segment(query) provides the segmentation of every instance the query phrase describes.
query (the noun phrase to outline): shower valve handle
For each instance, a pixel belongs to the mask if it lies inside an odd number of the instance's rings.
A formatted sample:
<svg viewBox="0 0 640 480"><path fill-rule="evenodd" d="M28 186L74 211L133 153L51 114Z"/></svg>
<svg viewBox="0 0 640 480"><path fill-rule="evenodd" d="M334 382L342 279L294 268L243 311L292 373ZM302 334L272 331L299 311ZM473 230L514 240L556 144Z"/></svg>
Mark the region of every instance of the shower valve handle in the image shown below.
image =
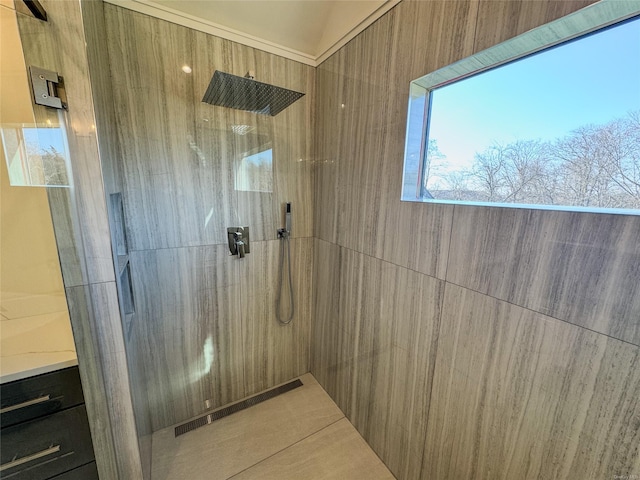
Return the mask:
<svg viewBox="0 0 640 480"><path fill-rule="evenodd" d="M229 248L231 255L238 255L239 258L244 258L246 254L250 253L249 244L249 227L230 227L227 229Z"/></svg>

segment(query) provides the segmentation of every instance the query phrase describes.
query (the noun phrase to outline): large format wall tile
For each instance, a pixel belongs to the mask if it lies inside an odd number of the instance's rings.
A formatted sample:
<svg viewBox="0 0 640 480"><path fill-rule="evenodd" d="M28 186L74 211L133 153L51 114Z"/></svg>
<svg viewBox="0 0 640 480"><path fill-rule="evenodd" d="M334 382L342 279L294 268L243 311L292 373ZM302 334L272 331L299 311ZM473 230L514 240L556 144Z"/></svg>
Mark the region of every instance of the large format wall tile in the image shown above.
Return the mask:
<svg viewBox="0 0 640 480"><path fill-rule="evenodd" d="M515 36L564 16L597 1L595 0L571 0L523 1L509 1L479 0L478 20L475 38L474 53L483 50Z"/></svg>
<svg viewBox="0 0 640 480"><path fill-rule="evenodd" d="M267 388L309 371L311 271L309 267L313 256L313 241L309 238L291 240L291 255L295 313L292 323L285 326L278 324L275 312L281 241L251 243L251 252L243 260L229 255L227 245L133 252L131 258L132 276L136 307L135 327L139 336L136 343L148 380L147 388L154 431L194 416L205 410L205 401L209 401L208 408L214 408ZM283 310L288 309L288 282L285 277Z"/></svg>
<svg viewBox="0 0 640 480"><path fill-rule="evenodd" d="M87 411L90 421L93 446L100 475L109 478L118 478L118 469L115 448L115 437L109 412L108 399L104 394L105 382L99 338L91 311L90 298L90 290L88 286L66 287L66 295L76 348L80 358L78 364Z"/></svg>
<svg viewBox="0 0 640 480"><path fill-rule="evenodd" d="M127 225L133 249L149 249L226 243L226 227L236 225L251 226L253 241L276 239L276 229L281 226L283 204L287 201L294 203L297 219L294 237L309 237L312 233L312 196L311 133L312 99L315 80L314 70L310 67L232 42L108 4L106 12L119 135L121 145ZM253 69L258 80L306 93L304 97L275 117L234 110L201 103L215 69L241 76ZM259 169L243 158L265 150L272 150L272 163ZM193 71L188 75L181 70L182 65L189 65Z"/></svg>
<svg viewBox="0 0 640 480"><path fill-rule="evenodd" d="M129 372L131 397L134 409L135 417L143 476L145 480L150 479L151 474L152 460L151 443L153 430L152 429L150 411L149 407L150 403L150 397L146 386L148 382L149 373L146 369L143 356L144 352L143 344L145 332L137 322L134 324L126 344L127 351L126 358Z"/></svg>
<svg viewBox="0 0 640 480"><path fill-rule="evenodd" d="M488 208L456 206L451 242L451 248L447 279L451 282L614 337L640 346L640 229L640 217L636 216L578 213L504 208Z"/></svg>
<svg viewBox="0 0 640 480"><path fill-rule="evenodd" d="M111 330L114 324L120 326L115 282L95 284L68 288L66 290L75 343L79 356L79 367L89 415L95 454L100 474L109 478L142 478L141 462L130 390L127 361L122 342L122 331L117 328Z"/></svg>
<svg viewBox="0 0 640 480"><path fill-rule="evenodd" d="M338 399L338 393L348 386L348 372L347 365L344 359L346 350L340 343L344 336L340 327L339 306L340 292L342 287L340 283L341 259L342 248L337 245L315 238L314 242L313 279L313 317L311 339L311 371L315 377L343 411L346 407L345 395Z"/></svg>
<svg viewBox="0 0 640 480"><path fill-rule="evenodd" d="M244 351L245 393L249 395L309 372L309 354L311 319L311 292L312 272L309 267L313 259L313 238L290 240L291 263L294 303L294 315L289 325L281 325L276 316L276 309L280 269L280 258L284 255L282 284L281 319L286 321L288 317L290 292L287 273L287 262L286 245L283 240L256 243L252 245L251 253L238 263L240 281L237 292L242 307L243 339Z"/></svg>
<svg viewBox="0 0 640 480"><path fill-rule="evenodd" d="M136 344L142 351L142 357L148 376L147 392L149 397L152 427L154 431L194 416L205 410L205 401L210 399L212 408L244 397L243 356L241 322L241 310L242 292L240 286L238 260L228 254L227 245L131 252L132 281L135 294L136 316L140 337Z"/></svg>
<svg viewBox="0 0 640 480"><path fill-rule="evenodd" d="M277 56L112 5L105 5L109 56L112 72L120 158L115 174L122 172L122 187L136 304L135 328L137 355L147 378L153 430L187 419L205 410L205 403L214 408L308 371L310 348L313 168L311 163L314 68ZM307 94L275 117L212 106L201 101L215 69L241 76L253 69L257 79ZM293 326L279 327L273 317L278 254L277 229L284 225L284 202L293 203L292 247L297 314ZM242 261L228 255L227 226L249 226L252 252ZM259 164L245 158L271 149L272 163ZM183 64L192 67L192 74L182 72Z"/></svg>
<svg viewBox="0 0 640 480"><path fill-rule="evenodd" d="M110 195L122 191L121 165L119 161L119 150L116 115L113 97L109 56L103 53L108 51L104 3L100 1L81 2L82 16L86 38L87 55L96 117L95 121L105 192L107 196L107 205L110 205ZM137 387L146 384L146 373L136 342L139 338L138 325L134 323L128 330L125 337L126 357L129 374L131 396L135 417L143 478L149 480L151 473L151 425L148 405L149 401L146 388ZM122 220L117 217L119 212L108 209L110 225L114 226ZM121 252L116 245L112 245L114 256Z"/></svg>
<svg viewBox="0 0 640 480"><path fill-rule="evenodd" d="M423 466L423 478L514 478L523 479L552 478L608 478L640 473L640 458L637 447L640 440L640 348L447 283L443 310Z"/></svg>
<svg viewBox="0 0 640 480"><path fill-rule="evenodd" d="M440 278L444 278L447 259L449 232L453 210L451 206L433 204L429 205L400 202L409 82L417 77L472 53L477 2L403 2L317 68L316 128L323 134L316 137L316 237ZM428 45L428 49L415 48L415 44Z"/></svg>
<svg viewBox="0 0 640 480"><path fill-rule="evenodd" d="M588 329L636 343L638 332L638 222L628 218L542 211L538 212L400 202L408 90L410 81L508 38L579 9L591 1L403 1L317 68L316 139L314 318L312 341L312 372L398 478L539 478L588 478L589 469L605 475L636 473L638 460L630 445L638 443L635 428L638 377L632 369L637 361L634 347ZM437 324L424 334L418 327L427 328L429 315L412 312L412 302L397 296L395 285L416 292L418 272L448 281L554 316L562 321L484 297L500 304L502 325L526 313L530 334L521 328L505 341L490 308L473 310L474 331L451 314L456 301L447 296L448 315L442 318L442 328L464 337L466 342L436 350L427 339L437 338ZM420 362L424 380L406 382L416 388L414 396L404 390L405 399L418 397L432 408L429 423L408 415L398 419L397 428L388 420L395 414L386 390L398 376L394 369L407 370L387 342L397 325L407 325L419 341L411 359ZM517 417L527 407L518 405L520 392L536 392L542 384L542 403L532 415ZM481 355L504 343L526 346L489 363ZM443 295L420 293L418 302L428 312L441 311ZM484 404L496 398L503 399L491 418L491 428L480 429ZM509 454L529 449L530 470L517 470L523 463L510 465ZM464 362L450 384L446 384L443 362ZM422 476L415 466L415 445L426 445ZM482 378L497 379L507 368L524 370L510 374L511 383L483 382ZM476 387L484 394L482 402L469 401L464 394ZM536 365L546 365L549 384L535 371ZM497 452L473 464L479 450ZM483 351L476 352L473 335L480 336ZM429 437L421 443L419 424L429 431ZM439 385L431 390L436 361ZM392 263L394 268L377 266L376 258ZM513 406L514 418L497 417ZM394 441L400 449L384 447L384 441ZM425 276L422 281L432 286L436 279ZM551 455L556 444L562 458ZM537 416L541 418L539 434L535 428ZM460 288L447 284L447 291ZM419 325L413 315L422 316Z"/></svg>
<svg viewBox="0 0 640 480"><path fill-rule="evenodd" d="M435 345L440 317L439 307L441 300L443 282L368 256L318 240L316 265L327 264L341 273L338 284L328 292L317 292L312 371L352 422L395 475L401 478L419 478L429 399L427 394L435 359ZM329 268L318 268L314 282L323 284L334 274Z"/></svg>

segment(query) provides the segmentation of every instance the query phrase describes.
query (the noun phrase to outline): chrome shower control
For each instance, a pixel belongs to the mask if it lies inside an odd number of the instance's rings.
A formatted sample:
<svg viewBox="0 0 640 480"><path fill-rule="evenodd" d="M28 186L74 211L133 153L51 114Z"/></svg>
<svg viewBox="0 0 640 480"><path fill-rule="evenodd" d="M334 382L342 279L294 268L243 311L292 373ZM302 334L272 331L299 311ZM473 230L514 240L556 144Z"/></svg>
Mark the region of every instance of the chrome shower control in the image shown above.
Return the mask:
<svg viewBox="0 0 640 480"><path fill-rule="evenodd" d="M227 230L229 248L231 255L238 255L239 258L244 258L246 254L250 253L249 234L249 227L228 227Z"/></svg>

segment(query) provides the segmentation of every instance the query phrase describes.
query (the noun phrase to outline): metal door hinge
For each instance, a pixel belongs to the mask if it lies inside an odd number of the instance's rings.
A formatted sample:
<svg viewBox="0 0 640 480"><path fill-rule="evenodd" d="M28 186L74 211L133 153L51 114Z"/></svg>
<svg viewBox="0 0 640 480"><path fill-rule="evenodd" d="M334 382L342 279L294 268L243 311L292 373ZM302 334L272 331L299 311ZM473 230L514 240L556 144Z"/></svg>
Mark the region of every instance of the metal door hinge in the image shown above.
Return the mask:
<svg viewBox="0 0 640 480"><path fill-rule="evenodd" d="M49 71L38 67L30 66L29 68L35 104L61 109L67 109L66 96L64 90L64 82L62 77L56 72Z"/></svg>
<svg viewBox="0 0 640 480"><path fill-rule="evenodd" d="M47 22L47 15L46 11L43 7L38 0L22 0L34 16L36 18L43 21Z"/></svg>

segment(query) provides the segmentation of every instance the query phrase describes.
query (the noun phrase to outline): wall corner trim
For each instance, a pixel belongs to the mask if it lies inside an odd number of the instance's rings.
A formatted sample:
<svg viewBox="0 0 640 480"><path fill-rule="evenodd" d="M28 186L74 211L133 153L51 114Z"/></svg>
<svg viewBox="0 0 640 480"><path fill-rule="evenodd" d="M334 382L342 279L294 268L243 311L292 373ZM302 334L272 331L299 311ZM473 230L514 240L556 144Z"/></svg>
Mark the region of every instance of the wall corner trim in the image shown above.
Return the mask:
<svg viewBox="0 0 640 480"><path fill-rule="evenodd" d="M229 40L311 66L316 67L382 16L402 0L388 0L382 5L350 30L337 41L320 53L315 55L300 51L212 22L197 17L147 0L104 0L105 2L196 30Z"/></svg>

